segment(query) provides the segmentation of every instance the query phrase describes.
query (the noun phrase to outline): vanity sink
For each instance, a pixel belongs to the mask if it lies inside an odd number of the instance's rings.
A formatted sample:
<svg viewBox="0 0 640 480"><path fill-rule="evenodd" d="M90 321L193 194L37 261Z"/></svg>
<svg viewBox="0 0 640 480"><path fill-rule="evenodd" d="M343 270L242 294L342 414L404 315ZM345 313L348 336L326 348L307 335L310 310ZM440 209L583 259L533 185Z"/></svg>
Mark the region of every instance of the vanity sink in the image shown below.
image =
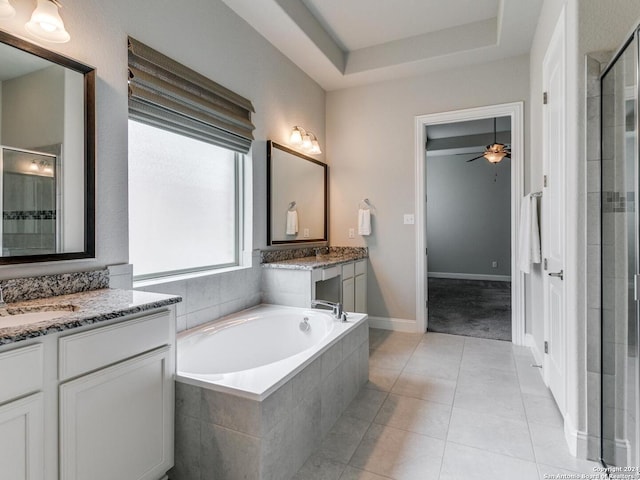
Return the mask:
<svg viewBox="0 0 640 480"><path fill-rule="evenodd" d="M58 309L31 309L27 311L16 309L10 307L6 308L6 315L0 316L0 328L5 328L33 324L54 319L66 317L73 313L73 307L69 306L68 308L63 307Z"/></svg>

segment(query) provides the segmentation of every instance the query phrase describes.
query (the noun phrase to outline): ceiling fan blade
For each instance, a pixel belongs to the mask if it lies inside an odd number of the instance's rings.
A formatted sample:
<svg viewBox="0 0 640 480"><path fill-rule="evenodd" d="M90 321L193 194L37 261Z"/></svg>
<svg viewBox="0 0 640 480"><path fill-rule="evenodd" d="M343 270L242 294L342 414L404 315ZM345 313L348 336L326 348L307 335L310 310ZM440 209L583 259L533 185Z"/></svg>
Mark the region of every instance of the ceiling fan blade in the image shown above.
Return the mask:
<svg viewBox="0 0 640 480"><path fill-rule="evenodd" d="M467 153L463 153L453 154L457 156L460 155L467 155L474 154L485 153L483 152L465 152Z"/></svg>
<svg viewBox="0 0 640 480"><path fill-rule="evenodd" d="M484 157L484 155L481 155L466 161L468 163Z"/></svg>

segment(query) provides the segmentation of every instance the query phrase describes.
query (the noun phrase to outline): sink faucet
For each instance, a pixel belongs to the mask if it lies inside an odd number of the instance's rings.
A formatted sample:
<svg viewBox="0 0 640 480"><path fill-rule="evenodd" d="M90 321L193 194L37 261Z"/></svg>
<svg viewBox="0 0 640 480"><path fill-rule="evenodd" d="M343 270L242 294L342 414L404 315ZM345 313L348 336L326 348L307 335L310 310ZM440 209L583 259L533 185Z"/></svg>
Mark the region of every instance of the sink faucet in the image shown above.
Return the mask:
<svg viewBox="0 0 640 480"><path fill-rule="evenodd" d="M347 321L347 313L343 311L342 303L338 302L333 302L322 300L311 300L311 308L314 308L318 306L323 306L331 308L333 316L338 320L345 322Z"/></svg>

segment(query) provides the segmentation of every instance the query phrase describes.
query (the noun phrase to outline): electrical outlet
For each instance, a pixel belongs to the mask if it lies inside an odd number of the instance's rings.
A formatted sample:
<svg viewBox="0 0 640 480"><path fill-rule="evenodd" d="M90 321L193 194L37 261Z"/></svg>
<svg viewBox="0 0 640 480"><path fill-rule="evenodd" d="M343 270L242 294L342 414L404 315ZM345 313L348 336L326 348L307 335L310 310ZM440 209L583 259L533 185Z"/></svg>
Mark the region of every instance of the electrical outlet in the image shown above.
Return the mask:
<svg viewBox="0 0 640 480"><path fill-rule="evenodd" d="M415 218L414 214L404 214L404 224L407 225L411 225L415 224Z"/></svg>
<svg viewBox="0 0 640 480"><path fill-rule="evenodd" d="M306 229L303 229L303 237L305 238L309 238L310 234L310 232L308 228L304 228Z"/></svg>
<svg viewBox="0 0 640 480"><path fill-rule="evenodd" d="M353 228L349 228L348 233L348 238L352 239L355 238L355 229Z"/></svg>
<svg viewBox="0 0 640 480"><path fill-rule="evenodd" d="M498 266L498 262L496 261L492 261L492 268L497 268Z"/></svg>

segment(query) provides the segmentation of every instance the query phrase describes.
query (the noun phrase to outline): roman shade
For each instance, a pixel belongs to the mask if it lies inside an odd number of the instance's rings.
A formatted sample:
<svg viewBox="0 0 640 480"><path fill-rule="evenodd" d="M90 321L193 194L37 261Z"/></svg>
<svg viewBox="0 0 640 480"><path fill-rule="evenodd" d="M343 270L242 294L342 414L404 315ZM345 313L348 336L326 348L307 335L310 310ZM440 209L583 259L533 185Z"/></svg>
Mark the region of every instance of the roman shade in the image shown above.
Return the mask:
<svg viewBox="0 0 640 480"><path fill-rule="evenodd" d="M255 111L250 101L132 38L128 36L129 98L129 117L137 121L242 153L248 153L253 139L252 132L255 128L251 120L251 113Z"/></svg>

